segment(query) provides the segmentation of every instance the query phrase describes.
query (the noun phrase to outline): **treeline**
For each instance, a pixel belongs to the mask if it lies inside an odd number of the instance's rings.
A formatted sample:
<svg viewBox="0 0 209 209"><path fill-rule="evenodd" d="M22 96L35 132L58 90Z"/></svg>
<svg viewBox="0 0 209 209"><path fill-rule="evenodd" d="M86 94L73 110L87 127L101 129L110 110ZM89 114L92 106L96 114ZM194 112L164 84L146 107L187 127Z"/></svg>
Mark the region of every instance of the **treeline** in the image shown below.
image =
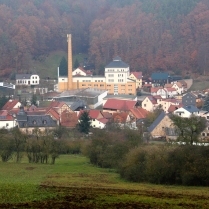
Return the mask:
<svg viewBox="0 0 209 209"><path fill-rule="evenodd" d="M88 146L85 153L90 158L90 162L95 165L101 167L115 169L121 176L123 178L129 181L136 182L148 182L156 184L182 185L197 186L209 186L209 147L188 145L182 146L166 144L164 145L153 145L144 143L141 136L138 132L130 130L123 130L121 131L107 132L101 131L93 135L92 142Z"/></svg>
<svg viewBox="0 0 209 209"><path fill-rule="evenodd" d="M50 52L58 50L62 50L67 51L66 34L71 33L73 37L73 54L88 53L90 62L94 63L97 69L103 70L104 65L110 62L115 55L119 55L124 61L130 64L132 70L140 70L149 73L155 70L166 70L185 75L193 73L207 74L208 70L209 62L207 58L209 53L209 4L207 0L108 0L86 0L85 3L81 0L64 0L60 1L54 0L0 0L0 75L8 75L15 70L18 72L31 70L31 60L38 60L43 61Z"/></svg>
<svg viewBox="0 0 209 209"><path fill-rule="evenodd" d="M82 146L86 145L84 140L79 140L79 133L75 130L69 130L62 127L52 130L47 130L44 132L42 132L38 129L34 129L33 133L31 134L21 132L19 128L15 128L11 130L1 129L0 132L0 161L5 162L11 161L19 163L22 159L26 157L28 159L28 163L54 164L56 160L60 154L77 154L81 153ZM75 138L77 139L75 142Z"/></svg>
<svg viewBox="0 0 209 209"><path fill-rule="evenodd" d="M162 71L167 70L184 76L193 74L191 73L204 74L208 73L209 62L205 58L209 54L208 47L209 39L207 27L208 27L209 11L209 5L207 1L193 0L194 1L185 0L187 1L180 0L176 1L172 0L167 1L163 0L156 0L154 1L138 1L129 6L114 9L102 17L95 20L92 24L90 30L90 53L98 67L102 63L104 66L114 56L118 54L131 66L132 70L143 70L144 74L152 72L156 70Z"/></svg>

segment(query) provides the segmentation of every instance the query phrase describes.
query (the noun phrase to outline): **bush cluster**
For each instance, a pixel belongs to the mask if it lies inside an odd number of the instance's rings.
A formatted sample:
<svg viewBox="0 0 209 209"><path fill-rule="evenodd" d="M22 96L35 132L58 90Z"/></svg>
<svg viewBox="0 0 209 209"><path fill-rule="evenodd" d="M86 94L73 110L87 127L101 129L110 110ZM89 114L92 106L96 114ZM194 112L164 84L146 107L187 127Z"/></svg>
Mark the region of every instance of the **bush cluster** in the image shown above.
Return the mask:
<svg viewBox="0 0 209 209"><path fill-rule="evenodd" d="M141 136L137 132L129 130L115 131L100 131L95 131L92 137L91 143L89 143L85 152L90 159L91 163L99 167L116 169L119 173L121 177L129 181L138 182L147 182L156 184L160 184L198 186L209 186L209 147L203 146L181 145L173 145L169 144L159 145L143 144Z"/></svg>
<svg viewBox="0 0 209 209"><path fill-rule="evenodd" d="M86 150L85 151L86 155L90 158L90 162L95 165L105 168L118 168L118 167L123 160L125 156L131 148L135 147L142 143L142 139L140 134L136 131L126 129L124 130L113 130L109 131L103 130L94 130L92 137L91 143L88 145Z"/></svg>
<svg viewBox="0 0 209 209"><path fill-rule="evenodd" d="M64 127L60 127L54 130L47 130L43 133L38 130L40 129L34 129L32 134L23 133L17 128L9 130L4 129L0 129L0 158L2 162L6 162L12 159L17 162L20 162L25 155L28 159L28 163L42 163L47 164L49 163L54 164L57 157L61 154L80 154L83 144L83 140L75 140L76 135L73 131L62 128Z"/></svg>
<svg viewBox="0 0 209 209"><path fill-rule="evenodd" d="M152 145L140 147L130 150L125 159L123 165L122 163L119 170L120 176L130 181L137 182L148 182L158 184L175 184L193 186L209 186L209 147L191 146L161 146Z"/></svg>

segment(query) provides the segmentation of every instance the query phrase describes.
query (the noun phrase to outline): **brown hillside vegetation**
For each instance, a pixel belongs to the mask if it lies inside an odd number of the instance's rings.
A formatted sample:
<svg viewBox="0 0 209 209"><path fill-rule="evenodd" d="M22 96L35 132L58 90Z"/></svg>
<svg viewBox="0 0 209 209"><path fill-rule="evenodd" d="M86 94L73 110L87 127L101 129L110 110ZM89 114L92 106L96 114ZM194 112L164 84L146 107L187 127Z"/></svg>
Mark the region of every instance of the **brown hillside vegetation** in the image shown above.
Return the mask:
<svg viewBox="0 0 209 209"><path fill-rule="evenodd" d="M88 52L89 61L95 64L96 68L101 68L110 61L115 55L119 55L126 62L130 64L132 70L140 70L149 73L155 70L175 72L186 76L196 73L204 75L208 75L209 61L207 58L209 54L209 4L207 0L122 0L119 1L111 0L104 1L102 0L86 0L84 5L83 0L69 0L58 1L54 0L18 0L14 1L10 0L0 0L0 67L1 75L6 75L13 70L20 72L30 70L31 66L30 59L43 61L50 52L58 50L66 51L66 33L72 33L73 37L73 50L75 54Z"/></svg>

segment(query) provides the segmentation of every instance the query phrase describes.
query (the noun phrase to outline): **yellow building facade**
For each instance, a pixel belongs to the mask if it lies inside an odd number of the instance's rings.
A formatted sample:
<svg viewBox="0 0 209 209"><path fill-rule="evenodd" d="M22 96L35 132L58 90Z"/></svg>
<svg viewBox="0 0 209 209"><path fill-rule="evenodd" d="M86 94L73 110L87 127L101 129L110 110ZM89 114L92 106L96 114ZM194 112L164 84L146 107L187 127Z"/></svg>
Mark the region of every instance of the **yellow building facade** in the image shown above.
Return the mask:
<svg viewBox="0 0 209 209"><path fill-rule="evenodd" d="M135 95L137 86L136 87L136 82L130 79L129 78L130 74L130 70L129 65L123 62L120 57L117 57L105 67L105 72L104 76L72 76L72 70L73 72L72 65L72 44L71 35L69 34L67 35L68 47L68 75L67 77L59 76L59 71L58 74L58 91L63 92L61 91L76 89L91 88L107 90L109 95L110 94L130 94Z"/></svg>

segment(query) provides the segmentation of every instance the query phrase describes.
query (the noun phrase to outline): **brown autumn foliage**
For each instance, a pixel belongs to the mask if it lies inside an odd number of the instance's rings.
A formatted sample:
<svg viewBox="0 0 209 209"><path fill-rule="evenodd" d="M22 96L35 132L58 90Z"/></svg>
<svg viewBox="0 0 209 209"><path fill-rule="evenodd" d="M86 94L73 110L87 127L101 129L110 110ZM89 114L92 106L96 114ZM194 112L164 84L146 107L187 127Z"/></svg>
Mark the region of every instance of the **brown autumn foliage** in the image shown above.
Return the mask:
<svg viewBox="0 0 209 209"><path fill-rule="evenodd" d="M209 4L207 0L138 0L122 0L118 1L108 0L86 0L85 4L80 0L65 0L61 1L53 0L16 0L15 2L11 0L0 0L0 67L1 75L7 75L4 69L15 70L19 72L30 69L30 59L37 59L41 61L51 52L57 50L62 50L66 51L67 47L66 42L66 33L72 33L73 37L73 54L88 52L89 61L95 64L96 68L106 65L115 55L119 55L126 62L130 64L132 70L139 70L148 73L158 70L172 71L178 74L187 75L192 73L196 73L204 75L208 74L209 60L207 58L209 54Z"/></svg>

